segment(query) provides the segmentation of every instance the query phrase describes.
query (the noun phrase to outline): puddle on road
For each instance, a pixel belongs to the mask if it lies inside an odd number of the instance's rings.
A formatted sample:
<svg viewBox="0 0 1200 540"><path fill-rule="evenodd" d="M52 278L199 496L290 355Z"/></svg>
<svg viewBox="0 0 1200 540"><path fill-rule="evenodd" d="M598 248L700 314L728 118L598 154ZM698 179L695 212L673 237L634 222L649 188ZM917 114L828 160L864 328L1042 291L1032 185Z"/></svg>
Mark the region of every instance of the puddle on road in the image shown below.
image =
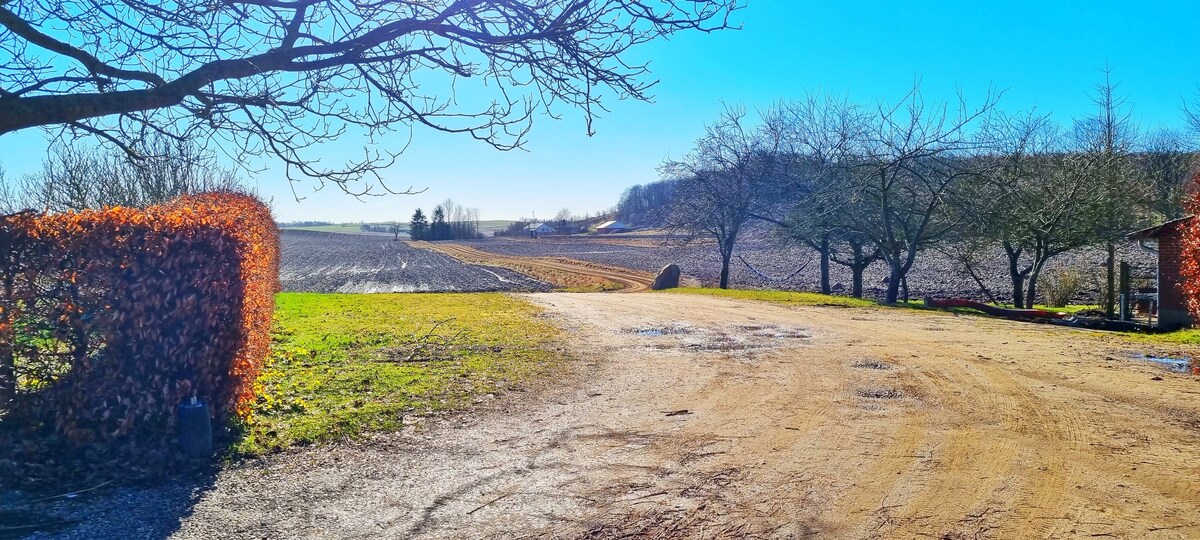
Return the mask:
<svg viewBox="0 0 1200 540"><path fill-rule="evenodd" d="M892 366L889 364L880 360L861 360L851 365L854 368L880 370L889 370Z"/></svg>
<svg viewBox="0 0 1200 540"><path fill-rule="evenodd" d="M651 338L641 343L642 347L655 350L677 350L722 353L739 360L755 360L757 352L770 349L794 347L797 343L801 344L812 336L804 328L772 324L751 324L731 325L715 328L696 327L677 322L666 324L652 323L623 328L622 333Z"/></svg>
<svg viewBox="0 0 1200 540"><path fill-rule="evenodd" d="M744 338L726 335L727 334L718 334L709 338L697 340L692 340L686 341L682 344L684 348L695 350L708 351L738 351L767 348L773 344L758 340L748 340Z"/></svg>
<svg viewBox="0 0 1200 540"><path fill-rule="evenodd" d="M775 325L739 325L734 328L741 332L752 337L765 338L808 339L812 336L800 328Z"/></svg>
<svg viewBox="0 0 1200 540"><path fill-rule="evenodd" d="M903 397L902 391L892 388L864 388L857 390L856 394L860 397L871 399L898 399Z"/></svg>
<svg viewBox="0 0 1200 540"><path fill-rule="evenodd" d="M1182 358L1162 357L1144 354L1132 356L1135 359L1154 363L1164 367L1171 371L1185 373L1191 370L1191 358Z"/></svg>
<svg viewBox="0 0 1200 540"><path fill-rule="evenodd" d="M685 325L679 324L661 327L657 326L642 326L624 329L623 332L643 336L661 336L683 334L690 334L695 333L693 329Z"/></svg>

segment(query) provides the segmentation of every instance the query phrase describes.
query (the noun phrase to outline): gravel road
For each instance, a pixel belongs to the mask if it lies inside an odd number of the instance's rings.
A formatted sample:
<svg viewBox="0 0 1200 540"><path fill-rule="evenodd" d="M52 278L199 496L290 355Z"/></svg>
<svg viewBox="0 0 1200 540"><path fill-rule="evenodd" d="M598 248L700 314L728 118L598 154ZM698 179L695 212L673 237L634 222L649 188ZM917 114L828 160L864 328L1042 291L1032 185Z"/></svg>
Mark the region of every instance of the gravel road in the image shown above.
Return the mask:
<svg viewBox="0 0 1200 540"><path fill-rule="evenodd" d="M440 419L364 442L301 449L242 464L167 487L97 491L27 510L83 519L56 534L65 538L623 538L627 537L1014 538L1200 538L1200 389L1195 378L1132 359L1133 355L1152 351L1094 332L963 316L892 309L790 308L701 296L664 294L546 294L530 296L570 330L574 366L541 386L499 397L467 415Z"/></svg>

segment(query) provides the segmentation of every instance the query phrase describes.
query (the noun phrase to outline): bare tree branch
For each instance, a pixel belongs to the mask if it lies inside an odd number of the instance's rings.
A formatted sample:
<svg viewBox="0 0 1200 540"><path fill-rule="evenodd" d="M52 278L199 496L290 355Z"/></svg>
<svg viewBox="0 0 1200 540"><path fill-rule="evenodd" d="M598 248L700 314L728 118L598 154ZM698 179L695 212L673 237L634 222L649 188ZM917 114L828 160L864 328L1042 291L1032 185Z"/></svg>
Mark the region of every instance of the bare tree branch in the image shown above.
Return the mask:
<svg viewBox="0 0 1200 540"><path fill-rule="evenodd" d="M504 151L522 147L536 112L559 116L563 107L582 111L590 134L594 117L605 111L606 98L651 100L648 66L627 61L627 52L636 46L683 31L707 32L730 27L729 17L738 8L736 0L267 0L186 0L166 6L143 0L82 0L73 3L33 0L0 3L0 132L1 134L34 127L79 129L110 143L133 147L150 132L207 140L217 137L237 143L240 155L268 156L285 161L289 181L310 178L334 183L352 193L368 193L379 180L375 171L392 163L396 154L383 151L335 167L320 164L311 151L321 143L343 135L371 138L395 129L419 126L449 133L466 134ZM460 103L456 97L491 94L490 103ZM459 87L468 84L483 92L459 93Z"/></svg>

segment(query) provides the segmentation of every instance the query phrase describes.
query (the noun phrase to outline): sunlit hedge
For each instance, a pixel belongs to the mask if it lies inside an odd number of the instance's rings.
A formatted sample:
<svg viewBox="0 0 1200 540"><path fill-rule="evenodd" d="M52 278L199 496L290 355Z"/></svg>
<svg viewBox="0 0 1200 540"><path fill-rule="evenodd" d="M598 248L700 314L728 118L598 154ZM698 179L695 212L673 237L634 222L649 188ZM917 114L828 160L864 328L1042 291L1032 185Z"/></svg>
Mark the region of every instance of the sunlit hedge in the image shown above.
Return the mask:
<svg viewBox="0 0 1200 540"><path fill-rule="evenodd" d="M1182 278L1182 291L1186 298L1193 320L1200 321L1200 173L1192 178L1190 194L1185 202L1184 207L1186 213L1197 217L1183 221L1180 239L1180 249L1179 272ZM1200 362L1194 360L1192 366L1195 373L1200 374Z"/></svg>
<svg viewBox="0 0 1200 540"><path fill-rule="evenodd" d="M4 423L51 428L71 445L95 447L167 459L173 452L175 407L193 395L210 404L218 414L243 411L252 397L253 381L269 351L273 296L278 288L278 234L268 208L251 196L227 193L187 196L168 204L144 209L119 208L56 214L23 213L0 218L0 365L13 368L16 379Z"/></svg>

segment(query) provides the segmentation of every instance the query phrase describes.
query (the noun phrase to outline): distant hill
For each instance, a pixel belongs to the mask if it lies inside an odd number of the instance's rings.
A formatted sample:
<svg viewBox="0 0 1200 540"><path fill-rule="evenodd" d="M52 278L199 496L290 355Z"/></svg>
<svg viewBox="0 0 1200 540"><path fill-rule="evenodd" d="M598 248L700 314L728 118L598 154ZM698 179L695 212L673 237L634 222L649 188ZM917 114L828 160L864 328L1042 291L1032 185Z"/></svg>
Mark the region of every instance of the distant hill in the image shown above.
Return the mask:
<svg viewBox="0 0 1200 540"><path fill-rule="evenodd" d="M657 227L664 224L675 186L675 182L671 180L661 180L654 182L632 186L623 193L616 209L616 219L635 227Z"/></svg>
<svg viewBox="0 0 1200 540"><path fill-rule="evenodd" d="M364 232L361 228L362 224L358 223L327 224L325 225L293 225L285 223L279 225L280 229L300 230L348 234L388 234L390 233L368 232ZM366 224L380 227L387 227L391 225L390 223L379 222ZM403 233L407 233L408 228L406 224L402 224Z"/></svg>
<svg viewBox="0 0 1200 540"><path fill-rule="evenodd" d="M490 235L491 232L497 230L504 230L516 221L510 220L483 220L479 222L479 230L486 235Z"/></svg>

